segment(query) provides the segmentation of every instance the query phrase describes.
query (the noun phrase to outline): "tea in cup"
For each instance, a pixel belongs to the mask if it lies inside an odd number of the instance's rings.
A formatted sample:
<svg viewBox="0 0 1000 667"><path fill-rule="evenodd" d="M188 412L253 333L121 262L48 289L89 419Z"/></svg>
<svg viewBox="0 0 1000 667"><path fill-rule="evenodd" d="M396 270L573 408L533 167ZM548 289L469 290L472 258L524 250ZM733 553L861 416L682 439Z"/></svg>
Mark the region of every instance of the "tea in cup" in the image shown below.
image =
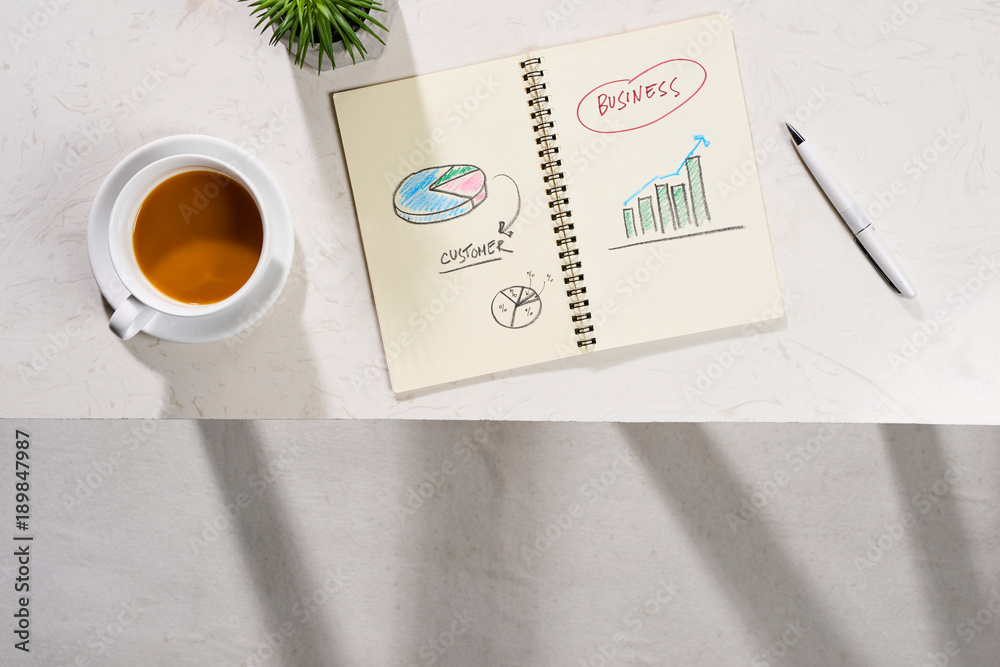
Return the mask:
<svg viewBox="0 0 1000 667"><path fill-rule="evenodd" d="M198 155L177 155L158 160L137 173L123 188L112 209L109 236L112 265L130 295L111 317L110 327L120 338L130 339L159 314L178 317L198 317L217 313L245 299L259 282L270 259L272 242L268 216L255 187L234 167L218 159Z"/></svg>

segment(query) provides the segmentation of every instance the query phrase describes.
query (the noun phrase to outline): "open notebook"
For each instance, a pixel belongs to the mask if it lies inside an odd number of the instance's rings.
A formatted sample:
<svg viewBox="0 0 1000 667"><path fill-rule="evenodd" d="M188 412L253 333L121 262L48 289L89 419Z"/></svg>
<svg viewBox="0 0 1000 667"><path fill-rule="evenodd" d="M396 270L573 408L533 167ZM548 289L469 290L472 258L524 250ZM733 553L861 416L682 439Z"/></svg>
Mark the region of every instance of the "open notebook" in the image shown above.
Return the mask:
<svg viewBox="0 0 1000 667"><path fill-rule="evenodd" d="M393 389L400 392L584 353L748 323L783 315L731 31L723 16L712 16L336 94L334 98Z"/></svg>

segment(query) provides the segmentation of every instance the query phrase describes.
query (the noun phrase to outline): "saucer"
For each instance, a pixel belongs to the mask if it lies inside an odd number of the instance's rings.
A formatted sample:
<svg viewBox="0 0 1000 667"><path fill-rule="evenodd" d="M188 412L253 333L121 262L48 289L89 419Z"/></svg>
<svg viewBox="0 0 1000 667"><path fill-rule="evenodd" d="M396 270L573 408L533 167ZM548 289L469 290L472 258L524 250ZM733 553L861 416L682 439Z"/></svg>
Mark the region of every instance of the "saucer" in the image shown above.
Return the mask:
<svg viewBox="0 0 1000 667"><path fill-rule="evenodd" d="M141 331L167 341L186 343L212 342L240 333L260 319L277 299L289 275L294 251L294 238L290 210L278 183L262 163L246 151L232 143L213 137L201 135L176 135L151 142L133 152L116 166L102 184L95 198L89 219L87 241L92 272L104 297L115 310L129 297L112 264L108 239L110 215L116 199L127 182L143 168L160 159L178 154L200 154L227 162L242 172L258 189L274 230L274 243L271 261L260 282L244 300L216 313L193 317L181 317L157 313Z"/></svg>

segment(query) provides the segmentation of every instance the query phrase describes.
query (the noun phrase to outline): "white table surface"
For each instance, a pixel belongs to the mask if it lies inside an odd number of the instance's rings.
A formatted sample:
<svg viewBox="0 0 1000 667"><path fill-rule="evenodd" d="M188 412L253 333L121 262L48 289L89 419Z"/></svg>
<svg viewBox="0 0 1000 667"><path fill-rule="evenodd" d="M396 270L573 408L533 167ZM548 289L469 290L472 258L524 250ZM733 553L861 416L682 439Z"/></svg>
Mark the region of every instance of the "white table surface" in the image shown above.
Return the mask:
<svg viewBox="0 0 1000 667"><path fill-rule="evenodd" d="M76 2L12 0L0 19L0 120L3 130L3 223L0 229L0 417L271 417L686 421L728 420L997 423L1000 364L995 338L1000 320L996 212L1000 197L998 74L1000 16L974 2L867 6L843 0L816 5L786 1L600 3L512 0L501 3L402 2L382 58L320 76L293 68L285 54L256 32L246 7L230 0ZM787 318L763 332L718 332L595 355L398 396L390 388L330 95L336 91L702 15L720 9L731 13L777 266L787 309ZM292 206L296 238L295 265L281 299L247 337L194 346L164 342L142 335L124 344L106 329L107 314L88 264L85 239L90 203L106 175L125 155L153 139L194 131L248 146L276 176ZM872 217L917 286L918 300L906 303L883 286L803 167L786 136L783 121L792 121L837 170L865 209L893 199Z"/></svg>

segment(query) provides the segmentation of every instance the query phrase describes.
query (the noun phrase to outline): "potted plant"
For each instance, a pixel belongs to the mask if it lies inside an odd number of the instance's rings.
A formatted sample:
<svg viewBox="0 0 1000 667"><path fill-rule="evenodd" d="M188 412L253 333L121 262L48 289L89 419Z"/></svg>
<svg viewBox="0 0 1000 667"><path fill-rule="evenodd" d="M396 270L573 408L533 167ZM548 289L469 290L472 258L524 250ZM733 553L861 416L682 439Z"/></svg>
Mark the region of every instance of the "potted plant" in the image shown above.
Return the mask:
<svg viewBox="0 0 1000 667"><path fill-rule="evenodd" d="M251 14L260 18L255 27L263 27L261 31L272 30L271 45L283 42L299 68L308 65L321 73L324 62L328 62L331 68L357 63L357 55L362 59L379 57L384 49L384 37L388 32L388 25L399 0L380 1L376 0L239 0L243 2L250 2ZM375 18L375 11L384 14L381 21Z"/></svg>

